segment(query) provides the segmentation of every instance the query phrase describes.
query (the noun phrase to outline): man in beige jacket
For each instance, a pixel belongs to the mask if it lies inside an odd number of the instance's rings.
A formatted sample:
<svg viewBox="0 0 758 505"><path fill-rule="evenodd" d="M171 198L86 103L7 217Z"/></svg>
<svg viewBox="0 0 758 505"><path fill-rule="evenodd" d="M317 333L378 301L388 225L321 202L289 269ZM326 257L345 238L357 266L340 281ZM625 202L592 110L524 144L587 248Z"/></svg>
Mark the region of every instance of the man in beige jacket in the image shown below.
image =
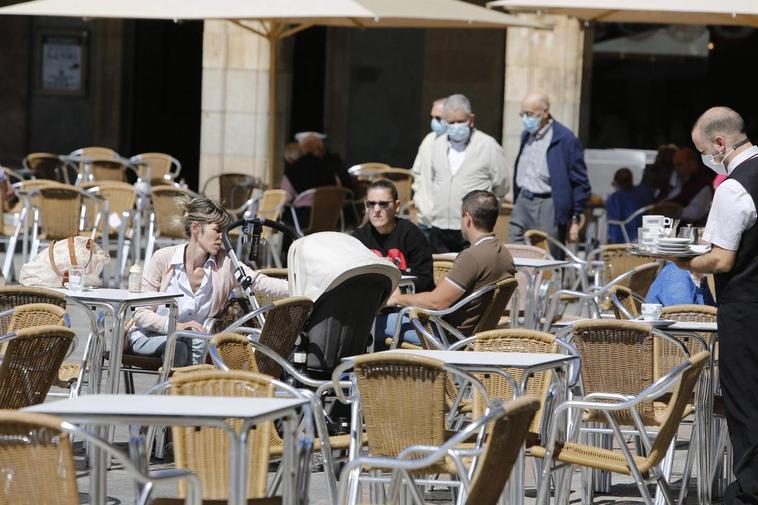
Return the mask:
<svg viewBox="0 0 758 505"><path fill-rule="evenodd" d="M469 100L463 95L455 94L447 98L443 110L443 119L447 127L446 133L438 137L434 142L431 161L432 199L430 242L434 253L460 252L466 243L460 231L461 203L465 195L474 190L482 190L492 192L499 200L503 199L509 188L508 173L502 147L490 136L474 128L474 117Z"/></svg>

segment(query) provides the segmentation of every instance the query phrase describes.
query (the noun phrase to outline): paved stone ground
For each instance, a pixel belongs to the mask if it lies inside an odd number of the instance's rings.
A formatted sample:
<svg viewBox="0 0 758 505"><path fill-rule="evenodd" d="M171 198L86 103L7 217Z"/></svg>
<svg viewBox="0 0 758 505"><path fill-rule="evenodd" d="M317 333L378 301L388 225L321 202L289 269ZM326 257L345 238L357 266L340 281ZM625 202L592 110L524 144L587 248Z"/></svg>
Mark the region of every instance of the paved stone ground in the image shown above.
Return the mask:
<svg viewBox="0 0 758 505"><path fill-rule="evenodd" d="M134 503L135 489L134 484L123 469L118 463L114 463L108 474L108 503L117 504ZM614 476L611 494L596 494L595 503L600 504L616 503L621 504L642 502L636 487L631 479L619 476ZM310 483L309 499L311 504L329 504L323 473L313 473ZM81 446L77 446L78 470L77 474L82 503L88 503L89 473L84 464ZM80 336L79 347L71 357L80 357L86 331L85 318L75 310L72 314L73 325ZM525 505L532 505L535 501L534 479L531 470L531 465L527 461L526 478ZM684 462L686 443L681 443L676 452L674 486L678 491L678 481ZM427 493L427 502L441 504L452 503L450 493L444 490L435 490ZM155 376L138 375L135 380L136 390L141 391L154 384ZM580 502L579 489L580 475L577 471L573 476L571 502L576 503ZM174 490L172 485L157 486L155 496L174 496ZM122 448L126 448L127 435L125 429L118 429L116 435L116 443ZM171 467L171 462L153 461L152 469ZM689 492L688 504L696 504L696 493L694 487ZM689 428L682 428L682 439L689 439Z"/></svg>

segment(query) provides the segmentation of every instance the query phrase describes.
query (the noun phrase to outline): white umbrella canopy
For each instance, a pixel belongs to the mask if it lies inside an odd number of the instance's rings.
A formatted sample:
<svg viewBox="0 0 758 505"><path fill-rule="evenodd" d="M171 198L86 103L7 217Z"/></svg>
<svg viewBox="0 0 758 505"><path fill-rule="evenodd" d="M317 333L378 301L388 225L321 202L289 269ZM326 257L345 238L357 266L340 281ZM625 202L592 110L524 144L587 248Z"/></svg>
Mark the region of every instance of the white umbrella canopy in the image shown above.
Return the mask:
<svg viewBox="0 0 758 505"><path fill-rule="evenodd" d="M510 12L525 11L536 11L546 14L559 14L572 16L585 21L673 24L744 25L758 27L758 0L498 0L487 3L487 7L502 7Z"/></svg>
<svg viewBox="0 0 758 505"><path fill-rule="evenodd" d="M270 21L284 25L295 24L365 27L476 28L506 28L510 26L541 28L546 26L457 0L214 0L34 0L0 8L0 14L59 16L97 18L163 19L172 20L207 20L218 19Z"/></svg>
<svg viewBox="0 0 758 505"><path fill-rule="evenodd" d="M272 186L275 173L275 122L277 47L279 40L315 25L340 26L366 28L483 28L504 29L509 27L550 28L548 25L515 17L458 0L33 0L0 8L0 15L21 15L93 18L188 20L228 20L269 40L270 71L269 76L268 150L269 158L267 181Z"/></svg>

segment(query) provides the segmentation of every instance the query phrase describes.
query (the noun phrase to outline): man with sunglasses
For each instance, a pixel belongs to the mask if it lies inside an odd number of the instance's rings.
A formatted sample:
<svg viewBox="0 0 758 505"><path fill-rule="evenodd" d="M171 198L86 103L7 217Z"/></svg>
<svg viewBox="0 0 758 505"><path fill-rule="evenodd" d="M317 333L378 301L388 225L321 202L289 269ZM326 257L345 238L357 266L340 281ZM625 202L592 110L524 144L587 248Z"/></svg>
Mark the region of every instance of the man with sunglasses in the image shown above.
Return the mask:
<svg viewBox="0 0 758 505"><path fill-rule="evenodd" d="M434 290L432 253L429 244L420 229L410 221L396 217L400 204L396 187L391 181L380 179L373 182L368 188L365 203L368 222L354 231L353 236L379 256L388 258L405 274L416 276L414 285L417 292Z"/></svg>

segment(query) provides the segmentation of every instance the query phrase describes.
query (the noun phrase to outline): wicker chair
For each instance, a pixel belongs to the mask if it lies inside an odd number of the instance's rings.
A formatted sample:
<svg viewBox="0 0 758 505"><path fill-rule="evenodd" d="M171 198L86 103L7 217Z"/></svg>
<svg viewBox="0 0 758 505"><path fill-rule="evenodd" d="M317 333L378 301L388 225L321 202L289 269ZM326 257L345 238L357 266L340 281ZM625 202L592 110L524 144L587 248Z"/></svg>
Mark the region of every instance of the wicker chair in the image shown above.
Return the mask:
<svg viewBox="0 0 758 505"><path fill-rule="evenodd" d="M137 195L133 185L124 182L114 181L104 181L84 184L81 186L86 191L99 196L105 203L105 215L96 232L102 239L102 247L110 253L110 239L116 239L116 260L115 267L111 269L116 275L112 275L114 287L119 287L122 274L128 261L132 235L133 217ZM87 200L84 204L87 208L86 215L91 217L97 209ZM113 215L117 216L122 224L114 229L110 225L110 219ZM94 222L87 221L89 226L94 226ZM131 255L136 258L135 253Z"/></svg>
<svg viewBox="0 0 758 505"><path fill-rule="evenodd" d="M500 207L498 217L493 231L494 231L496 237L500 243L505 244L508 242L511 216L514 206L513 204L507 202L503 202Z"/></svg>
<svg viewBox="0 0 758 505"><path fill-rule="evenodd" d="M148 220L148 242L146 247L144 264L143 268L146 268L154 250L157 246L175 245L186 241L183 230L179 223L180 212L177 203L177 199L191 199L194 193L185 189L172 186L154 186L151 190L153 209Z"/></svg>
<svg viewBox="0 0 758 505"><path fill-rule="evenodd" d="M288 280L288 270L285 268L266 268L258 270L260 273L269 277L279 279ZM260 307L271 304L279 298L262 292L254 293Z"/></svg>
<svg viewBox="0 0 758 505"><path fill-rule="evenodd" d="M447 274L453 267L454 261L448 260L435 259L433 262L433 277L435 286L440 284Z"/></svg>
<svg viewBox="0 0 758 505"><path fill-rule="evenodd" d="M678 345L684 353L684 347L674 338L653 330L647 325L641 323L611 319L581 321L574 325L571 342L580 354L582 384L585 397L602 394L634 396L656 382L656 340L664 341L673 345ZM671 406L670 398L659 398L666 392L661 392L656 401L645 399L635 403L635 413L628 409L615 410L612 415L615 422L622 426L633 426L638 429L651 428L663 429ZM591 410L584 417L584 422L607 424L607 417L602 410ZM665 477L670 477L673 458L668 458L665 464ZM690 396L681 417L685 417L693 412Z"/></svg>
<svg viewBox="0 0 758 505"><path fill-rule="evenodd" d="M419 356L404 354L378 353L359 356L338 366L333 372L333 381L337 383L342 373L352 367L358 395L348 401L338 390L338 397L344 402L359 402L361 420L353 419L354 425L364 423L366 436L365 453L370 457L376 458L374 469L383 468L381 461L385 458L399 458L408 447L417 445L435 447L444 445L450 435L446 428L446 414L447 407L446 384L449 375L454 376L465 384L469 384L481 394L490 407L485 389L474 377L447 366L437 360ZM414 469L410 474L417 476L441 473L457 474L460 467L456 465L455 448L451 448L451 456L435 461L430 466ZM354 473L348 478L357 486ZM460 482L446 481L446 485L456 485ZM351 482L341 484L351 486Z"/></svg>
<svg viewBox="0 0 758 505"><path fill-rule="evenodd" d="M323 231L332 231L336 230L338 222L342 219L342 212L345 201L349 193L349 190L338 186L325 186L310 189L299 194L293 203L296 204L298 199L304 198L310 196L313 198L313 203L310 209L310 216L308 225L304 227L299 223L295 210L295 206L291 207L292 216L298 233L302 236Z"/></svg>
<svg viewBox="0 0 758 505"><path fill-rule="evenodd" d="M24 168L30 171L34 178L38 179L51 180L64 183L72 183L76 180L77 171L76 167L61 159L59 155L51 153L38 152L29 154L23 159L22 164Z"/></svg>
<svg viewBox="0 0 758 505"><path fill-rule="evenodd" d="M384 458L381 463L399 472L393 481L391 496L394 504L401 483L400 477L406 479L413 496L417 503L425 503L419 493L410 474L414 470L426 468L447 456L448 451L454 449L485 425L489 434L484 444L484 453L474 469L473 477L469 485L467 478L463 480L466 497L465 505L494 505L499 503L505 484L509 477L527 433L527 429L531 422L540 403L535 399L527 397L505 403L497 401L495 407L489 413L475 421L435 450L430 449L418 452L427 454L421 457L389 463ZM376 461L370 457L359 457L349 462L342 471L340 499L340 505L350 504L347 484L350 479L350 474L356 469L376 466Z"/></svg>
<svg viewBox="0 0 758 505"><path fill-rule="evenodd" d="M222 206L234 216L239 216L246 208L253 194L256 189L262 188L263 184L259 179L247 174L237 173L223 173L211 177L206 180L200 193L205 196L209 196L208 191L211 183L217 184L217 191L211 193L217 196Z"/></svg>
<svg viewBox="0 0 758 505"><path fill-rule="evenodd" d="M400 311L396 331L391 343L391 348L397 348L400 344L400 333L402 318L406 313L414 325L422 343L433 349L448 348L452 342L462 340L471 335L496 328L518 284L517 280L513 277L507 277L473 292L460 300L450 308L442 310L434 310L415 307L406 307ZM465 334L447 322L446 317L470 309L475 303L477 307L478 319L469 334Z"/></svg>
<svg viewBox="0 0 758 505"><path fill-rule="evenodd" d="M628 288L621 285L615 285L610 288L610 298L612 306L616 319L637 319L641 314L641 305L644 301L638 297ZM680 359L677 363L681 362Z"/></svg>
<svg viewBox="0 0 758 505"><path fill-rule="evenodd" d="M549 499L552 465L552 461L593 469L618 473L632 477L636 483L646 505L653 505L654 501L649 492L647 483L656 483L667 505L676 504L669 487L667 471L660 467L673 443L682 418L687 414L688 406L700 374L709 357L708 352L700 352L677 366L664 380L637 391L629 390L626 396L598 393L587 395L584 399L565 402L557 407L546 447L532 447L531 454L546 459L539 485L537 503L547 505ZM557 443L557 423L562 412L567 411L571 416L571 408L577 416L586 409L600 414L611 427L622 452L620 453L571 440L561 444ZM620 428L622 421L632 409L646 411L652 402L667 392L674 385L674 391L666 409L661 412L659 424L660 429L652 444L649 439L641 422L633 422L644 449L642 454L632 454ZM556 501L560 502L561 497L567 497L567 487L570 483L570 472L564 472L563 478L556 484ZM606 368L604 374L611 377ZM631 323L619 322L626 325Z"/></svg>
<svg viewBox="0 0 758 505"><path fill-rule="evenodd" d="M75 335L72 330L59 326L38 326L33 328L21 329L3 336L2 341L7 343L0 369L0 409L17 409L43 402L50 388L55 382L58 376L58 372L65 357L74 340Z"/></svg>
<svg viewBox="0 0 758 505"><path fill-rule="evenodd" d="M173 157L164 153L150 152L152 153L144 153L133 156L130 160L131 163L137 166L137 171L140 179L149 182L153 185L161 183L175 181L181 171L181 163Z"/></svg>
<svg viewBox="0 0 758 505"><path fill-rule="evenodd" d="M77 473L70 434L95 444L120 462L130 476L139 484L145 484L168 480L187 479L195 495L199 495L198 483L192 474L187 472L176 472L170 476L144 475L123 453L85 431L77 429L55 417L22 412L2 411L0 415L0 466L3 470L4 483L0 496L0 504L40 504L79 505L80 497L77 487ZM138 503L145 504L148 495ZM179 503L194 503L188 499Z"/></svg>
<svg viewBox="0 0 758 505"><path fill-rule="evenodd" d="M201 481L203 503L214 504L225 502L229 497L229 479L232 471L229 467L229 445L228 434L221 428L172 426L175 464L177 468L191 470ZM167 387L170 395L274 398L279 384L270 377L252 372L213 370L173 375L163 387ZM248 435L248 466L246 499L248 504L264 505L280 503L278 498L265 499L267 492L269 457L269 441L273 427L273 422L265 422L256 426ZM174 505L182 502L176 499L158 498L151 502L156 505ZM187 489L179 482L178 495L184 497ZM231 425L237 430L241 428L242 421L232 421Z"/></svg>
<svg viewBox="0 0 758 505"><path fill-rule="evenodd" d="M624 274L631 271L636 267L644 264L656 261L655 257L632 255L630 251L630 244L616 244L610 245L602 246L599 252L601 260L605 263L604 271L605 281L607 282ZM641 297L645 297L658 272L657 270L649 270L620 281L620 285L630 289Z"/></svg>

